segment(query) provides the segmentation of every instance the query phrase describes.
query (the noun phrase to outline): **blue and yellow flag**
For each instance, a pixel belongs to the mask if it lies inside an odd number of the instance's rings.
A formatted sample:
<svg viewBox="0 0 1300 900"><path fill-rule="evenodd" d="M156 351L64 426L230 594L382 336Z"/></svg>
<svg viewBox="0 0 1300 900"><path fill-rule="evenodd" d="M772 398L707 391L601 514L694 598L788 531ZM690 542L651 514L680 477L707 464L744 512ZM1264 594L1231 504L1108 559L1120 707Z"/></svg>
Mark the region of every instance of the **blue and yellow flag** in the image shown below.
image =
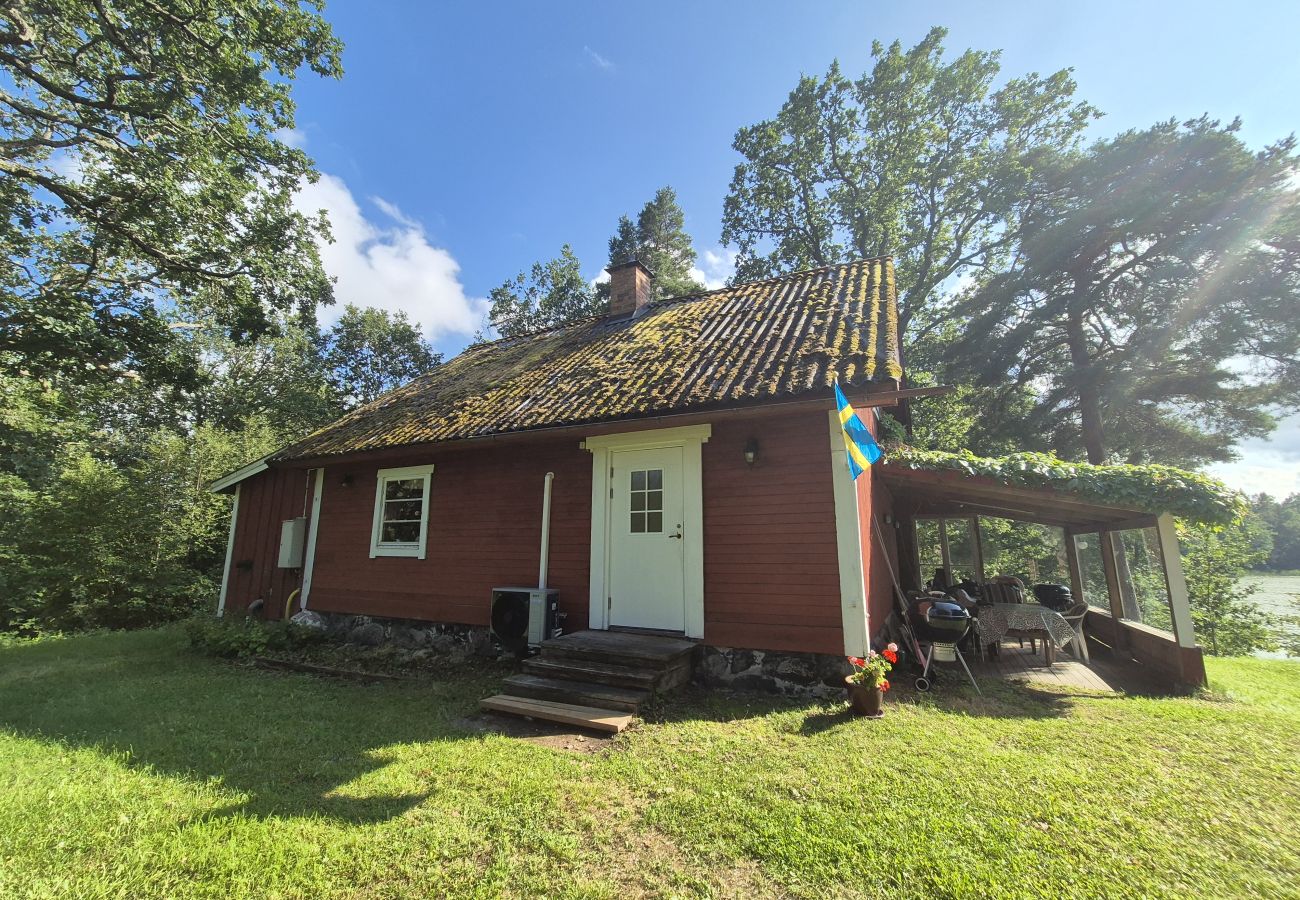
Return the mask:
<svg viewBox="0 0 1300 900"><path fill-rule="evenodd" d="M882 451L866 427L850 404L836 381L835 391L839 420L846 447L848 464L852 478L855 480L864 470L881 457Z"/></svg>

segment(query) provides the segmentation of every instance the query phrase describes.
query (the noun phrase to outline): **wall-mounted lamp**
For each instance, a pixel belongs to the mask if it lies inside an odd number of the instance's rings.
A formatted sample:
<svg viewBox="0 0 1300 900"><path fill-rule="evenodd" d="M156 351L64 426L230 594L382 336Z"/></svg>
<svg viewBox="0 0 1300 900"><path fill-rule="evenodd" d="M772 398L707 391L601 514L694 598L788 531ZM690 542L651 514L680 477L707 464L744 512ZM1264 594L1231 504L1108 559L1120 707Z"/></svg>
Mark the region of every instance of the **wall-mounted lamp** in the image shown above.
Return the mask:
<svg viewBox="0 0 1300 900"><path fill-rule="evenodd" d="M892 514L886 513L884 517L884 522L886 525L890 525L894 524L894 520Z"/></svg>
<svg viewBox="0 0 1300 900"><path fill-rule="evenodd" d="M339 484L343 487L350 487L353 482L353 475L350 473L345 473L340 479Z"/></svg>
<svg viewBox="0 0 1300 900"><path fill-rule="evenodd" d="M759 446L756 438L750 438L744 446L743 453L746 464L752 467L757 462L759 455Z"/></svg>

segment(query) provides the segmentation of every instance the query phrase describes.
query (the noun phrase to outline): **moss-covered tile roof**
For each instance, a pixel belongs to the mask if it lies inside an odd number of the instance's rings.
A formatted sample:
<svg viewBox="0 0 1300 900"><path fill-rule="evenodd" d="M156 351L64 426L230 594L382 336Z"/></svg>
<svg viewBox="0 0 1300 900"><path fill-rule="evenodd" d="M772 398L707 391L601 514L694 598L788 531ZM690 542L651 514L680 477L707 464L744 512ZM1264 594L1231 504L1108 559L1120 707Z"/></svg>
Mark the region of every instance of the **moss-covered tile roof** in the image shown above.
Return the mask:
<svg viewBox="0 0 1300 900"><path fill-rule="evenodd" d="M591 319L559 329L474 346L434 370L352 412L275 455L274 460L316 457L419 443L448 441L562 425L588 423L790 398L828 388L837 377L845 386L901 377L898 347L898 322L892 260L874 259L818 269L653 304L633 319Z"/></svg>

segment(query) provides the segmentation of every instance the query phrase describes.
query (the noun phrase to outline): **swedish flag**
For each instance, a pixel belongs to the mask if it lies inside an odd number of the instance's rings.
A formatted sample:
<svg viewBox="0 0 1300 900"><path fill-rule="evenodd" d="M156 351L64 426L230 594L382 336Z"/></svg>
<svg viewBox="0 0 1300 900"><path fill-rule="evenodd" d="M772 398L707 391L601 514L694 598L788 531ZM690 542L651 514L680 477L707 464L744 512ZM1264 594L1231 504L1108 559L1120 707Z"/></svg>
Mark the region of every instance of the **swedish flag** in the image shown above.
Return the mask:
<svg viewBox="0 0 1300 900"><path fill-rule="evenodd" d="M848 463L852 478L856 480L864 470L881 457L882 451L855 411L848 402L837 381L835 385L835 394L841 428L846 447Z"/></svg>

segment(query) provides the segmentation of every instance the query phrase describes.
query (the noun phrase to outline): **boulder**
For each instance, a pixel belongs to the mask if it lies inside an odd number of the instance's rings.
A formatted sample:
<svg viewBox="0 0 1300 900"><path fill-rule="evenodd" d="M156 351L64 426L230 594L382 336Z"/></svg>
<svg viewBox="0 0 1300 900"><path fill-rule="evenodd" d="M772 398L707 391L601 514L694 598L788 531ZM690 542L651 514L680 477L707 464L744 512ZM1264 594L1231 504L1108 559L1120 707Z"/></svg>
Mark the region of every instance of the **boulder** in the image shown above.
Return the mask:
<svg viewBox="0 0 1300 900"><path fill-rule="evenodd" d="M752 674L742 674L734 678L730 685L735 689L745 691L758 691L768 693L778 693L779 689L775 679L764 675Z"/></svg>
<svg viewBox="0 0 1300 900"><path fill-rule="evenodd" d="M708 648L703 659L699 665L697 670L699 678L706 684L712 685L723 683L731 671L730 664L726 655L712 648Z"/></svg>
<svg viewBox="0 0 1300 900"><path fill-rule="evenodd" d="M414 649L424 646L428 639L428 632L426 628L416 625L402 623L393 625L390 631L390 639L396 646L407 649Z"/></svg>
<svg viewBox="0 0 1300 900"><path fill-rule="evenodd" d="M347 641L355 645L376 647L383 644L386 636L384 627L380 623L368 622L353 628L348 634Z"/></svg>
<svg viewBox="0 0 1300 900"><path fill-rule="evenodd" d="M842 686L844 677L853 673L853 667L844 657L827 655L821 655L818 661L818 679L826 685L835 687Z"/></svg>
<svg viewBox="0 0 1300 900"><path fill-rule="evenodd" d="M441 656L451 656L457 649L459 642L452 635L446 634L436 634L429 638L429 645L434 654Z"/></svg>
<svg viewBox="0 0 1300 900"><path fill-rule="evenodd" d="M303 628L315 631L324 632L328 630L330 624L328 620L319 613L309 610L302 610L291 617L290 622L294 625Z"/></svg>
<svg viewBox="0 0 1300 900"><path fill-rule="evenodd" d="M802 686L810 686L818 680L817 668L811 660L800 656L791 656L780 661L776 667L775 675L780 680Z"/></svg>
<svg viewBox="0 0 1300 900"><path fill-rule="evenodd" d="M492 657L496 655L496 651L491 633L485 629L475 629L468 634L468 645L471 653L476 656L483 657Z"/></svg>
<svg viewBox="0 0 1300 900"><path fill-rule="evenodd" d="M730 670L731 674L739 674L753 668L756 663L761 660L763 654L748 650L741 650L740 649L730 651Z"/></svg>

